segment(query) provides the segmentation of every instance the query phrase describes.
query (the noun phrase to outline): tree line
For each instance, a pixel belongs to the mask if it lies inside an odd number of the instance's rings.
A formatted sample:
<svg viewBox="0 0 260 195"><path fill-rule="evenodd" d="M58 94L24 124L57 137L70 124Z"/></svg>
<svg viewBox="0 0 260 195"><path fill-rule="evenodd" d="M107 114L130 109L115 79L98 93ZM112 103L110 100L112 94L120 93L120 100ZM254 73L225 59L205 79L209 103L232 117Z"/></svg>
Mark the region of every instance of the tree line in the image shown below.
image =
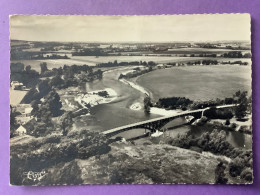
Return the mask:
<svg viewBox="0 0 260 195"><path fill-rule="evenodd" d="M228 52L221 55L222 57L227 58L251 58L251 53L246 53L244 54L243 55L241 51L230 51L232 52Z"/></svg>
<svg viewBox="0 0 260 195"><path fill-rule="evenodd" d="M142 70L140 68L136 68L135 67L134 72L132 72L125 74L120 74L119 78L117 79L121 79L123 78L128 79L132 78L145 74L154 70L156 70L151 67L153 66L148 66L150 67Z"/></svg>
<svg viewBox="0 0 260 195"><path fill-rule="evenodd" d="M161 98L155 103L151 103L151 106L153 106L166 109L180 109L185 110L189 109L194 110L201 109L209 107L211 107L211 108L205 111L205 116L212 119L229 119L233 117L235 115L237 119L243 119L246 115L247 112L250 108L250 104L252 100L251 95L249 98L247 92L248 91L241 91L239 90L231 97L223 99L222 100L217 98L216 100L204 101L193 101L188 98L182 97L173 97ZM233 113L229 110L220 110L216 109L216 106L224 105L228 105L229 104L238 104L234 109Z"/></svg>
<svg viewBox="0 0 260 195"><path fill-rule="evenodd" d="M147 61L149 62L144 61L140 61L124 62L117 62L117 60L116 60L113 62L100 63L95 66L100 67L109 67L122 66L137 65L152 66L156 65L156 63L152 61Z"/></svg>

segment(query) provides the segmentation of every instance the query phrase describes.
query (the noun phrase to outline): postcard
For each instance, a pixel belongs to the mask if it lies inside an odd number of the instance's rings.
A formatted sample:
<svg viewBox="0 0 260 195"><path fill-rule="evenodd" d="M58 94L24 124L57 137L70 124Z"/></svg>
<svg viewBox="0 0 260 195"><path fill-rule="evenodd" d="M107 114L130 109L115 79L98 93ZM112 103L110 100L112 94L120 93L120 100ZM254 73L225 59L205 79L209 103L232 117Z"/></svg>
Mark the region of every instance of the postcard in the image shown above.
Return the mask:
<svg viewBox="0 0 260 195"><path fill-rule="evenodd" d="M251 20L249 14L198 14L194 15L100 16L76 15L10 15L10 185L66 185L89 184L253 184L252 147L251 34Z"/></svg>

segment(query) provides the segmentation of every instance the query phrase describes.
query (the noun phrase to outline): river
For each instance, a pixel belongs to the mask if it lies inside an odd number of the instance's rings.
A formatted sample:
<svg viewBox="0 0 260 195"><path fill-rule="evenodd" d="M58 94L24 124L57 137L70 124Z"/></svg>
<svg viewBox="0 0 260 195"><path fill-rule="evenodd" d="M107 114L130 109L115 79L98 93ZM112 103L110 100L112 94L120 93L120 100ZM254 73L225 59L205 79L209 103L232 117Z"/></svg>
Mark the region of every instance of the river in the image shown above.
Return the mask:
<svg viewBox="0 0 260 195"><path fill-rule="evenodd" d="M161 117L160 115L150 114L148 115L144 113L143 108L140 110L131 110L130 106L135 103L140 103L142 106L145 94L131 87L131 86L118 81L118 78L121 73L129 70L129 67L124 67L105 72L102 80L91 83L86 83L86 91L101 90L105 88L111 88L116 91L118 98L111 103L98 105L92 108L91 112L94 117L86 116L82 116L76 120L76 128L84 128L99 131L101 132L107 130L117 127L154 118ZM170 129L166 134L173 137L180 133L184 133L191 130L192 134L196 136L200 136L204 132L209 131L209 133L213 129L205 127L188 125L184 125L185 121L186 122L184 118L180 118L168 123L166 127ZM248 135L238 132L227 132L227 139L233 146L238 147L247 148L252 148L252 136ZM128 138L144 134L145 130L143 129L135 129L116 135Z"/></svg>
<svg viewBox="0 0 260 195"><path fill-rule="evenodd" d="M88 115L83 119L76 121L77 128L82 128L83 125L87 126L92 129L103 131L117 127L153 118L160 117L160 115L156 115L152 114L148 115L144 113L143 109L137 111L135 110L131 110L130 107L132 104L137 103L143 104L143 100L145 96L144 94L128 85L125 84L117 80L119 76L122 72L129 70L129 68L118 68L118 69L110 71L103 74L103 79L101 80L86 84L86 91L90 91L101 90L105 88L111 88L116 91L118 98L114 101L110 103L106 104L101 104L96 106L91 109L91 113L94 115L96 120L92 121L88 120ZM87 123L83 122L85 121L90 121Z"/></svg>

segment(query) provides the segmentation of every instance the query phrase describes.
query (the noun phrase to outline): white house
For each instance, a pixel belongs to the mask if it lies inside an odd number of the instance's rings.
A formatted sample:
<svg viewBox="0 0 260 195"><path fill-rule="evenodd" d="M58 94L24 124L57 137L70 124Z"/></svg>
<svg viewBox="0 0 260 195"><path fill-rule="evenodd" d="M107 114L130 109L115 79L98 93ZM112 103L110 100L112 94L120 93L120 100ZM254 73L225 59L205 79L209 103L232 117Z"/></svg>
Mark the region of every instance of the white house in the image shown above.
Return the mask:
<svg viewBox="0 0 260 195"><path fill-rule="evenodd" d="M14 90L24 90L25 88L25 86L23 86L23 83L19 83L18 81L12 81L11 84L11 88Z"/></svg>
<svg viewBox="0 0 260 195"><path fill-rule="evenodd" d="M25 108L25 112L24 113L26 117L30 117L31 115L31 111L34 109L31 107L27 107L29 108Z"/></svg>
<svg viewBox="0 0 260 195"><path fill-rule="evenodd" d="M20 127L16 130L16 134L21 135L23 135L27 133L27 131L21 124Z"/></svg>

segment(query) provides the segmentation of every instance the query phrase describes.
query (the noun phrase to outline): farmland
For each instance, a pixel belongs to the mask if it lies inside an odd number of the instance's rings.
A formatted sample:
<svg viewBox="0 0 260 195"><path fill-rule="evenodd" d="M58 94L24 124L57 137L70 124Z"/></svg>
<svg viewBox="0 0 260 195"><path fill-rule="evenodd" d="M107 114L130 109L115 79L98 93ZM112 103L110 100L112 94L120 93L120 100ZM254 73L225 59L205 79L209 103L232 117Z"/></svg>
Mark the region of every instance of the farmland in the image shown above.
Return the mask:
<svg viewBox="0 0 260 195"><path fill-rule="evenodd" d="M218 66L207 66L185 67L176 67L169 69L165 69L159 70L146 74L142 76L137 79L137 83L144 87L152 92L154 99L158 99L164 97L169 97L173 96L189 98L193 100L208 100L215 99L215 97L222 98L230 97L238 90L243 89L241 90L251 91L251 78L247 76L251 74L251 67L246 66L226 65L220 65Z"/></svg>

